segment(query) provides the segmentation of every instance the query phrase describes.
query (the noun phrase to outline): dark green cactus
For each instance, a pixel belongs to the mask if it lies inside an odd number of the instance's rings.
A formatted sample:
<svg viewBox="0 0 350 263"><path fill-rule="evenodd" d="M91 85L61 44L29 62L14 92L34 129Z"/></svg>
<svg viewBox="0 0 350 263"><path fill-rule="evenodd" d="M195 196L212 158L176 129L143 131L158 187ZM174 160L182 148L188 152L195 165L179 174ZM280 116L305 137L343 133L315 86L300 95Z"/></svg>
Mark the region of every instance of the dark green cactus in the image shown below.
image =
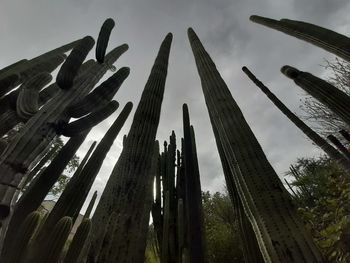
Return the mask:
<svg viewBox="0 0 350 263"><path fill-rule="evenodd" d="M305 41L322 48L350 62L350 38L338 33L333 31L313 24L300 21L291 20L287 19L276 20L264 17L254 15L250 17L250 20L254 22L277 30Z"/></svg>
<svg viewBox="0 0 350 263"><path fill-rule="evenodd" d="M110 115L116 111L120 104L116 101L112 101L107 104L94 112L90 113L90 114L70 123L66 124L59 124L58 133L63 135L69 137L75 136L87 129L91 128L110 116Z"/></svg>
<svg viewBox="0 0 350 263"><path fill-rule="evenodd" d="M141 249L146 246L139 241L140 228L142 220L141 213L144 212L144 201L148 190L143 187L148 181L153 148L160 115L160 111L162 102L167 71L168 59L172 38L172 34L168 33L161 46L150 75L143 92L122 152L118 161L112 172L92 220L93 224L92 229L92 241L89 258L96 260L101 248L101 238L103 234L98 225L105 224L111 210L126 216L120 220L126 220L118 225L113 236L112 248L109 252L109 260L120 262L138 262L144 258L144 251ZM129 227L122 227L127 221Z"/></svg>
<svg viewBox="0 0 350 263"><path fill-rule="evenodd" d="M345 122L350 126L350 98L347 94L325 81L307 72L302 72L297 69L290 66L284 66L281 68L281 72L288 77L294 80L294 82L308 93L326 106L337 115Z"/></svg>
<svg viewBox="0 0 350 263"><path fill-rule="evenodd" d="M84 218L89 218L91 214L93 208L97 197L97 191L95 191L92 197L86 210L84 214Z"/></svg>
<svg viewBox="0 0 350 263"><path fill-rule="evenodd" d="M110 101L111 101L122 84L129 74L130 70L128 67L123 67L114 74L100 85L96 88L82 100L71 106L67 110L69 116L76 118L80 117L87 114L96 109L96 104L104 106Z"/></svg>
<svg viewBox="0 0 350 263"><path fill-rule="evenodd" d="M32 263L48 263L46 262L54 263L58 263L65 243L68 237L72 227L72 219L69 217L64 217L60 219L54 227L51 233L47 237L46 242L42 242L40 245L41 254L33 254L30 246L28 255L26 258L25 262Z"/></svg>
<svg viewBox="0 0 350 263"><path fill-rule="evenodd" d="M350 160L350 153L348 149L334 136L332 135L328 135L327 137L333 144L334 145L335 145L338 150L343 153L344 156L349 160Z"/></svg>
<svg viewBox="0 0 350 263"><path fill-rule="evenodd" d="M51 232L54 226L61 217L66 216L71 216L74 221L78 214L94 181L107 154L112 144L125 122L132 108L132 103L128 102L121 113L105 135L80 173L71 178L65 189L61 195L55 206L50 213L33 246L36 254L40 254L39 247L40 249L40 244L45 238L47 234Z"/></svg>
<svg viewBox="0 0 350 263"><path fill-rule="evenodd" d="M37 114L31 118L21 130L12 143L13 147L8 147L0 158L0 169L2 172L0 183L0 217L5 218L9 213L9 204L11 203L13 195L16 191L19 184L31 163L42 154L44 153L49 143L54 139L57 134L56 127L58 122L66 121L70 118L65 115L66 108L83 96L87 95L93 88L103 75L109 69L108 65L95 63L93 67L88 68L88 72L76 80L72 88L68 90L60 90L58 94L41 108ZM106 57L107 64L113 64L119 56L126 51L128 45L123 45L111 51Z"/></svg>
<svg viewBox="0 0 350 263"><path fill-rule="evenodd" d="M18 227L28 214L37 209L40 205L49 191L56 182L70 160L74 155L87 136L88 132L85 133L70 139L62 148L49 165L28 187L24 193L17 202L7 230L3 249L3 253L7 254L7 245L13 243L13 239L16 234Z"/></svg>
<svg viewBox="0 0 350 263"><path fill-rule="evenodd" d="M83 63L90 50L91 50L95 43L94 39L88 35L82 39L74 48L66 60L61 67L57 75L56 80L57 83L60 88L66 90L71 88L73 84L74 79L76 76L80 67Z"/></svg>
<svg viewBox="0 0 350 263"><path fill-rule="evenodd" d="M66 263L72 263L77 262L77 258L78 259L81 252L81 250L84 245L86 241L91 228L91 220L86 218L82 221L77 230L70 245L66 255L63 262Z"/></svg>
<svg viewBox="0 0 350 263"><path fill-rule="evenodd" d="M190 262L206 262L205 251L205 237L203 224L204 224L202 204L201 196L202 196L198 163L193 128L191 129L189 117L188 108L185 103L183 106L183 120L184 142L184 166L186 201L186 210L188 226L188 238L189 236L188 244L189 256Z"/></svg>
<svg viewBox="0 0 350 263"><path fill-rule="evenodd" d="M28 243L34 234L40 222L41 218L40 212L36 211L34 211L28 215L20 226L12 244L8 255L6 258L2 258L2 262L4 262L19 263L25 255Z"/></svg>
<svg viewBox="0 0 350 263"><path fill-rule="evenodd" d="M300 130L328 155L339 163L344 169L350 173L350 165L349 161L344 158L340 153L325 140L308 126L282 103L267 87L252 74L247 67L243 67L242 69L247 75L256 85L259 88L263 91L266 95L281 111L285 116L289 118L289 120L295 124Z"/></svg>
<svg viewBox="0 0 350 263"><path fill-rule="evenodd" d="M201 43L194 31L190 27L188 35L198 70L207 107L213 121L213 125L222 144L227 161L233 176L233 180L246 214L251 224L257 238L260 250L266 262L323 262L323 258L311 237L305 230L301 221L298 217L293 203L278 176L269 163L266 157L229 90L217 70L215 65Z"/></svg>
<svg viewBox="0 0 350 263"><path fill-rule="evenodd" d="M96 48L96 59L99 63L103 63L110 36L111 32L115 25L115 23L113 19L111 18L109 18L105 20L101 28L98 38Z"/></svg>
<svg viewBox="0 0 350 263"><path fill-rule="evenodd" d="M5 73L11 70L18 68L19 66L24 64L28 62L28 60L27 59L23 59L21 60L20 60L1 69L0 72L0 77L4 76L4 72Z"/></svg>

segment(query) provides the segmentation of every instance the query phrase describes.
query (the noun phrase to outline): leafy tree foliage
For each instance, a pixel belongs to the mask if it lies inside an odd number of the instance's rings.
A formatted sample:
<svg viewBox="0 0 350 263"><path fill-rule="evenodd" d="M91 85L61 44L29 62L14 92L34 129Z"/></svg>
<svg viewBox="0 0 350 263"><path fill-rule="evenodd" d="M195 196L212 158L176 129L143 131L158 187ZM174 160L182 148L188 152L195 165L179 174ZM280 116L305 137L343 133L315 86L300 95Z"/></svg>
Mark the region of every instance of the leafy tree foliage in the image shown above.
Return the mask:
<svg viewBox="0 0 350 263"><path fill-rule="evenodd" d="M291 186L294 192L294 198L299 208L299 211L307 227L310 231L316 242L331 262L350 262L350 184L346 177L345 172L332 160L324 156L319 158L299 159L291 169L288 175L292 177L292 181Z"/></svg>

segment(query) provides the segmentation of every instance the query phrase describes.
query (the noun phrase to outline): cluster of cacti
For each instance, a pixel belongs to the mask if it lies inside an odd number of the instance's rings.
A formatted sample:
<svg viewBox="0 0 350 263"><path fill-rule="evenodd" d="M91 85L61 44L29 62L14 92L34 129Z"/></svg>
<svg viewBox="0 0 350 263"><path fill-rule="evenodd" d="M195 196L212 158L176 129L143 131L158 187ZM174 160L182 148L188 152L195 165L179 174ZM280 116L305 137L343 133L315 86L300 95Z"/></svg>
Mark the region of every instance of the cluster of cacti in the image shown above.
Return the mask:
<svg viewBox="0 0 350 263"><path fill-rule="evenodd" d="M206 262L205 255L205 241L203 225L203 217L200 180L196 146L193 127L190 125L188 109L186 103L183 106L183 123L184 137L181 141L181 151L177 150L175 133L173 131L170 137L169 143L164 142L164 149L158 158L158 167L155 177L155 200L152 206L152 215L154 228L161 262Z"/></svg>
<svg viewBox="0 0 350 263"><path fill-rule="evenodd" d="M69 235L107 154L129 115L133 104L128 102L95 149L95 141L91 146L52 210L41 219L37 210L93 127L116 111L119 105L113 98L130 71L127 67L121 68L98 87L94 87L115 62L128 48L126 44L119 46L105 56L114 21L109 18L104 23L99 34L95 54L97 61L91 59L84 62L95 42L93 38L88 36L29 60L22 60L0 70L0 138L0 175L1 262L143 262L146 244L150 211L152 215L159 256L162 263L183 263L206 262L206 251L199 169L194 130L190 123L187 105L183 105L183 138L181 142L181 150L177 150L176 137L173 131L161 154L156 138L167 73L172 34L167 35L161 45L134 116L128 135L124 136L123 149L104 190L95 212L90 219L97 196L95 192L66 253L62 252ZM297 215L292 195L286 190L269 162L211 58L193 30L189 28L188 32L223 169L228 191L236 213L246 262L324 262L323 257ZM282 19L281 21L252 16L252 20L309 41L346 59L350 59L349 39L332 31L307 23ZM310 74L285 66L282 71L304 89L350 124L349 109L349 97L328 83ZM334 148L295 115L261 82L244 66L243 71L273 102L290 120L331 157L335 159L350 173L350 153L336 137L329 135L329 139L338 149ZM46 168L42 167L56 150L51 148L52 141L60 135L71 137ZM52 79L51 72L63 62L54 83L45 87ZM23 125L13 137L10 133L19 124ZM343 130L339 132L350 142L350 134ZM19 193L25 187L23 195L17 200ZM153 186L155 190L155 201L152 194ZM68 57L64 53L72 49ZM71 122L70 118L80 118Z"/></svg>

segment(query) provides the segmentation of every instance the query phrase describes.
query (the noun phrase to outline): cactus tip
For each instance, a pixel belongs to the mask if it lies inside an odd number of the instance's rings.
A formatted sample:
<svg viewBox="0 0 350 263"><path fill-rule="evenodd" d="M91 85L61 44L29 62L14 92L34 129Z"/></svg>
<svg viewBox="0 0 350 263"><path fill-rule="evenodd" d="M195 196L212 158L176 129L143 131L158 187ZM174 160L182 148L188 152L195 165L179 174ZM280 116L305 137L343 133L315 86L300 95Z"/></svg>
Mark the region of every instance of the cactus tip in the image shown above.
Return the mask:
<svg viewBox="0 0 350 263"><path fill-rule="evenodd" d="M296 69L296 68L286 65L281 68L281 72L286 76L292 79L295 79L299 74L299 70Z"/></svg>

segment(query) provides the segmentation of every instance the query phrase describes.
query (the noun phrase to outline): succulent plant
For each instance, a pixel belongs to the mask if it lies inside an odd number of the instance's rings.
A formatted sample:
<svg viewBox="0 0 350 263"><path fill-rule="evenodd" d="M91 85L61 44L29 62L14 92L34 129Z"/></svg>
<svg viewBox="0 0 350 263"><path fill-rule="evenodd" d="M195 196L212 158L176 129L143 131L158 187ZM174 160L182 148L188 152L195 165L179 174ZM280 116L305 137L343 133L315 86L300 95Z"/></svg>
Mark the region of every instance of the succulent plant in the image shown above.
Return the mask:
<svg viewBox="0 0 350 263"><path fill-rule="evenodd" d="M110 36L111 32L115 25L115 23L113 19L111 18L109 18L105 20L101 28L98 38L96 49L96 59L99 63L103 63Z"/></svg>

